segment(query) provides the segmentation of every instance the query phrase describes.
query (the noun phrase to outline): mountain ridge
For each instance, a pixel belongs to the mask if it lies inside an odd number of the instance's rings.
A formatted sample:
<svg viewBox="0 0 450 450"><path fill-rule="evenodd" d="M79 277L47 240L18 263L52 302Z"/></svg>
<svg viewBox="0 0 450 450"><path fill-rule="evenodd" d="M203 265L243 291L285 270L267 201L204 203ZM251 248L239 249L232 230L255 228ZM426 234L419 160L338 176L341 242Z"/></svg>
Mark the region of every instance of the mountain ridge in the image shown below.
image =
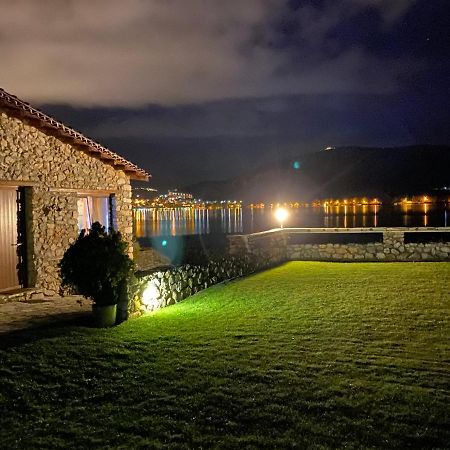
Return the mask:
<svg viewBox="0 0 450 450"><path fill-rule="evenodd" d="M284 159L233 178L229 180L200 182L184 188L198 197L209 200L218 199L241 199L245 202L308 201L320 198L362 196L376 196L382 198L392 198L402 195L412 195L431 191L450 185L450 145L413 145L400 147L374 147L344 146Z"/></svg>

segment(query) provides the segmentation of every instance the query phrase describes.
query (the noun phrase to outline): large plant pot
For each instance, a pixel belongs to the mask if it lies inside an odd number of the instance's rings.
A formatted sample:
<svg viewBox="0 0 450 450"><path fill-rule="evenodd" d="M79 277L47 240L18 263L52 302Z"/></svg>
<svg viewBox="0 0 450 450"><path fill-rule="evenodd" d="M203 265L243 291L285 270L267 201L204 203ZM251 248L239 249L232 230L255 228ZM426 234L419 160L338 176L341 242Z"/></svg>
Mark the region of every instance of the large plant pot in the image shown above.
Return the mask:
<svg viewBox="0 0 450 450"><path fill-rule="evenodd" d="M101 306L93 304L93 309L94 323L96 327L101 328L105 328L114 326L116 322L117 305L113 305Z"/></svg>

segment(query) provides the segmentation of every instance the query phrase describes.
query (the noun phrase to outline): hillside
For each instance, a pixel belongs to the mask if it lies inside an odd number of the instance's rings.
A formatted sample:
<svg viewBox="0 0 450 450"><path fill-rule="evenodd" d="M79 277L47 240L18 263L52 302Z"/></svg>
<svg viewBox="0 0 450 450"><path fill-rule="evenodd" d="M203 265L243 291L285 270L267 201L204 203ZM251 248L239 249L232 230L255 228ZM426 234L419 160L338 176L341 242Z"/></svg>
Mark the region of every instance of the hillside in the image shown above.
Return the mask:
<svg viewBox="0 0 450 450"><path fill-rule="evenodd" d="M450 146L410 146L388 148L342 147L327 151L312 153L276 163L269 167L264 167L228 181L212 182L204 182L186 187L188 191L199 197L206 199L233 198L247 202L268 201L309 201L316 198L362 196L375 196L384 198L428 192L450 185Z"/></svg>

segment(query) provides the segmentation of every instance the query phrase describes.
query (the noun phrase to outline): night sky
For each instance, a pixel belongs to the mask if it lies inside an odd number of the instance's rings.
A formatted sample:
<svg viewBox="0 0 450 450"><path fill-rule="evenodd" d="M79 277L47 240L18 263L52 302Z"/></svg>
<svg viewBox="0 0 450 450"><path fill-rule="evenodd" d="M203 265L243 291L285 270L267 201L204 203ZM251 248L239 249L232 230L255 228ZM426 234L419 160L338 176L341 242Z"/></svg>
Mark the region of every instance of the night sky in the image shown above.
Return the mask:
<svg viewBox="0 0 450 450"><path fill-rule="evenodd" d="M47 0L13 1L0 0L0 86L77 129L153 173L151 185L161 189L185 186L198 181L225 179L329 146L353 145L370 146L392 146L416 144L450 144L450 4L449 0L153 0Z"/></svg>

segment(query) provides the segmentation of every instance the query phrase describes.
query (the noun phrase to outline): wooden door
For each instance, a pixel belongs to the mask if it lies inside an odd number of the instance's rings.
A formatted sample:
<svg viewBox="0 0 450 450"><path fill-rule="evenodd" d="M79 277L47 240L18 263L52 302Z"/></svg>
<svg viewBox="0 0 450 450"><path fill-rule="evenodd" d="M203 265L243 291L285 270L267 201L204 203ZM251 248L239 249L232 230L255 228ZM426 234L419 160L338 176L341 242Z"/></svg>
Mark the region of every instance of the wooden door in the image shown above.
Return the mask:
<svg viewBox="0 0 450 450"><path fill-rule="evenodd" d="M18 192L17 188L0 188L0 292L16 289L20 287L18 272L19 261L18 250Z"/></svg>

